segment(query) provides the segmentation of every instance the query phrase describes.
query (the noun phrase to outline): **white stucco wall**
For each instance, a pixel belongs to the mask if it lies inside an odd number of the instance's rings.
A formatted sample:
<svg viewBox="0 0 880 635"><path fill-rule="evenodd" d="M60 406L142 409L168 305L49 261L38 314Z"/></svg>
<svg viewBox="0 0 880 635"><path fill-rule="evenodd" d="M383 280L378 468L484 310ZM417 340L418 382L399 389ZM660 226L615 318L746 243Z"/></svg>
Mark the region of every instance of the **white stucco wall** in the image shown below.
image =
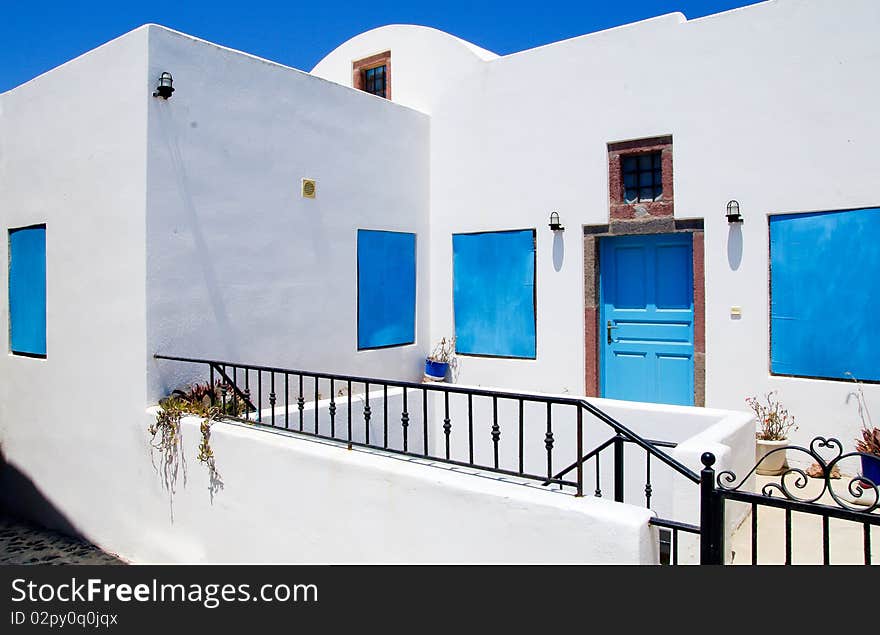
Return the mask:
<svg viewBox="0 0 880 635"><path fill-rule="evenodd" d="M657 562L656 534L647 524L650 511L604 501L579 500L534 489L229 425L217 426L212 440L226 487L211 501L203 468L195 462L198 420L185 422L184 469L172 498L150 460L143 407L183 379L174 371L163 371L151 356L156 351L250 359L268 363L409 378L418 373L427 329L427 118L422 114L154 26L146 26L2 96L4 227L48 223L48 360L4 357L1 438L5 457L82 536L133 561L339 562L458 561ZM358 227L419 232L419 323L416 346L355 354L356 297L354 237ZM150 97L155 77L166 68L174 73L177 93L167 102ZM62 104L89 77L102 76L102 92ZM306 202L298 197L300 178L318 179L318 199ZM421 445L420 401L413 395L411 443ZM3 491L14 510L34 515L36 508L17 507L14 490ZM339 402L338 426L345 428L345 398ZM290 499L291 483L309 484ZM383 410L374 403L374 435ZM400 180L393 189L381 177L389 174ZM276 118L266 116L265 102L271 99ZM289 541L291 526L303 540Z"/></svg>
<svg viewBox="0 0 880 635"><path fill-rule="evenodd" d="M8 322L7 229L45 222L47 235L47 359L35 359L12 355L5 334L0 345L0 438L3 454L56 508L99 544L117 545L120 524L139 497L136 484L149 473L149 461L137 460L145 432L124 422L142 416L145 387L145 226L146 114L150 88L145 80L147 57L147 30L142 27L0 96L0 257L0 322L5 332ZM14 505L25 491L3 491Z"/></svg>
<svg viewBox="0 0 880 635"><path fill-rule="evenodd" d="M424 359L430 315L428 308L428 118L414 110L324 81L305 73L152 25L148 76L157 78L164 69L173 73L176 91L170 100L150 100L147 192L147 352L229 360L293 368L405 379L417 377ZM417 270L416 344L358 353L357 349L357 228L416 232ZM148 360L150 402L168 393L187 377L175 374L184 367ZM300 196L301 178L317 179L317 197L311 201Z"/></svg>
<svg viewBox="0 0 880 635"><path fill-rule="evenodd" d="M768 373L767 214L879 205L870 175L880 134L872 116L877 87L868 81L880 59L874 35L880 19L876 2L852 0L844 13L831 0L780 0L690 22L674 14L500 58L434 30L402 25L377 29L343 44L313 70L337 84L155 26L143 27L0 97L0 214L4 228L46 222L48 239L48 360L5 356L0 362L0 438L4 453L89 539L133 559L180 561L655 561L653 530L647 529L647 513L601 500L581 500L421 466L228 426L219 427L214 442L226 487L210 506L203 469L190 459L191 484L177 493L172 524L167 499L149 462L143 406L195 376L180 366L151 359L156 351L370 376L415 379L432 342L452 332L451 233L537 227L537 360L462 358L460 382L572 395L584 392L583 225L607 223L607 142L667 134L674 137L676 216L706 219L707 410L646 409L597 399L596 403L646 437L681 442L675 454L696 470L703 450L716 451L720 467L745 472L753 450L749 419L715 409L743 407L744 396L776 388L801 423L795 441L832 433L848 444L859 426L848 383L772 377ZM417 232L417 342L409 347L356 352L356 228ZM351 89L351 60L391 49L394 104ZM308 551L277 551L285 530L305 517ZM149 96L162 70L173 72L177 91L168 102ZM335 538L352 543L336 552L313 529L346 519ZM746 221L731 231L722 215L729 198L739 199ZM673 492L670 516L687 522L695 507ZM556 237L545 227L550 210L558 210L568 231ZM557 433L557 448L574 458L571 427ZM300 179L317 178L317 200L300 198ZM509 459L511 414L502 409L505 460ZM627 498L639 495L639 474L628 472ZM194 456L196 422L188 422L187 457ZM880 385L865 386L869 405L880 404ZM742 320L730 320L730 306L743 307ZM8 319L5 293L0 301L0 322ZM584 446L605 436L591 428Z"/></svg>
<svg viewBox="0 0 880 635"><path fill-rule="evenodd" d="M141 534L152 537L130 545L137 560L156 562L377 563L535 562L562 563L652 564L659 560L655 532L649 525L650 511L601 499L581 499L463 473L441 466L428 467L415 460L395 458L277 433L258 431L245 425L218 424L213 427L212 442L225 486L212 503L207 490L209 483L205 469L190 459L186 484L173 498L174 524L169 522L171 508L157 516L142 519ZM184 453L192 458L199 440L199 418L188 418L183 423ZM157 496L163 494L157 482L149 485Z"/></svg>
<svg viewBox="0 0 880 635"><path fill-rule="evenodd" d="M703 466L699 457L706 451L716 456L715 471L731 470L741 479L747 475L755 461L754 417L749 413L716 409L675 406L590 398L589 402L642 438L673 443L677 447L660 449L699 476ZM651 509L662 518L700 525L699 486L654 455L650 460ZM547 472L547 453L545 443L547 427L546 404L525 402L523 406L523 468L526 473L543 477ZM552 471L554 475L576 462L577 410L575 406L557 405L552 407L551 423L553 436ZM499 468L514 471L519 470L519 400L500 397L497 403L499 429ZM648 461L645 450L631 442L624 445L624 501L633 505L646 506L646 486L648 479ZM495 458L490 428L494 420L492 398L474 396L472 409L474 461L477 465L492 466ZM598 490L603 498L614 499L614 448L610 446L600 451L598 481L595 458L585 461L583 469L585 496L594 496ZM469 456L468 405L465 395L451 395L449 400L450 452L452 460L467 461ZM583 410L583 453L587 454L615 435L612 427ZM444 425L445 409L442 398L435 396L430 400L430 448L433 455L442 457L445 449ZM743 516L737 511L728 515L729 531L738 524ZM399 402L389 404L392 421L398 425ZM411 408L413 427L418 428L421 422L421 412ZM577 474L573 469L562 478L575 482ZM682 552L682 561L688 560Z"/></svg>
<svg viewBox="0 0 880 635"><path fill-rule="evenodd" d="M312 72L350 86L351 61L381 50L392 50L392 68L414 59L427 72L392 75L394 100L431 112L431 337L435 340L452 332L451 233L537 227L537 314L538 356L536 360L464 358L461 368L461 382L580 394L584 385L583 225L608 223L607 143L666 134L673 135L675 217L705 219L706 327L706 403L710 407L744 409L744 397L776 388L801 425L793 439L804 444L817 434L835 435L849 445L860 427L854 404L845 401L853 386L845 382L777 377L769 375L767 214L880 205L870 174L880 167L875 150L880 138L875 119L876 85L868 80L880 62L875 33L880 23L880 6L872 0L852 0L844 9L834 0L775 0L688 22L682 14L672 14L498 58L466 61L449 54L449 67L457 68L438 91L431 70L447 53L446 43L416 27L387 27L356 36L319 63ZM727 200L739 199L746 223L730 229L723 215ZM567 229L560 238L545 228L550 212L557 209ZM868 403L880 411L880 386L865 386ZM742 319L730 319L731 306L742 307Z"/></svg>
<svg viewBox="0 0 880 635"><path fill-rule="evenodd" d="M323 77L351 87L353 62L388 50L392 42L391 65L392 100L433 115L435 106L442 102L447 92L452 91L453 97L464 76L481 77L485 67L484 62L499 57L493 53L439 30L423 26L407 25L390 25L368 31L343 43L316 65L311 72L314 76Z"/></svg>

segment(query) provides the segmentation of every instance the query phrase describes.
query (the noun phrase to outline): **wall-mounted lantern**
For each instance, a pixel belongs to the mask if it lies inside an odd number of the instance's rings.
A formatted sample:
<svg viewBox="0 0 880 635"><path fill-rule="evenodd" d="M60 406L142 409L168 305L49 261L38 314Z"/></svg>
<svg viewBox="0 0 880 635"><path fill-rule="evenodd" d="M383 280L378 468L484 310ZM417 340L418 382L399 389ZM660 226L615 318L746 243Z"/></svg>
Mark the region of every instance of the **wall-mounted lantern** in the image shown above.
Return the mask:
<svg viewBox="0 0 880 635"><path fill-rule="evenodd" d="M739 223L743 223L743 218L740 213L740 209L738 201L734 200L730 200L727 205L727 210L726 217L729 224Z"/></svg>
<svg viewBox="0 0 880 635"><path fill-rule="evenodd" d="M560 231L564 231L564 226L561 224L560 219L558 212L555 211L550 214L549 227L553 232Z"/></svg>
<svg viewBox="0 0 880 635"><path fill-rule="evenodd" d="M159 78L156 90L153 94L154 97L161 97L167 100L171 95L174 92L172 75L168 72L162 72Z"/></svg>

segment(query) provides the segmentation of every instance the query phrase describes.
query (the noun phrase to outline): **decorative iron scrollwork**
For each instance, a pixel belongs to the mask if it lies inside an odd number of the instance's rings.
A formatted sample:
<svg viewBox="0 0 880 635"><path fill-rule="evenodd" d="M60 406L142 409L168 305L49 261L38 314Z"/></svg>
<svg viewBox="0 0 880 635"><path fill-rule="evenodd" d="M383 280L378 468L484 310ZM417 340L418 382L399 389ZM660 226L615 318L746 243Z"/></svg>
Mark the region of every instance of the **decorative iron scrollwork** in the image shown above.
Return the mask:
<svg viewBox="0 0 880 635"><path fill-rule="evenodd" d="M812 497L798 494L807 488L810 477L803 469L796 467L789 467L779 475L779 481L765 484L761 490L762 495L770 497L777 493L789 500L805 503L816 503L827 493L838 506L851 511L870 512L880 508L880 484L876 483L864 476L851 477L847 483L846 477L839 477L845 485L850 498L861 501L857 504L843 497L831 487L832 473L841 461L850 457L873 456L859 452L844 452L842 443L836 438L815 437L807 448L791 445L774 449L769 452L738 482L736 474L730 470L721 471L717 476L717 484L720 490L737 491L753 475L761 464L773 453L791 451L806 454L820 467L821 474L813 478L821 482L820 492Z"/></svg>

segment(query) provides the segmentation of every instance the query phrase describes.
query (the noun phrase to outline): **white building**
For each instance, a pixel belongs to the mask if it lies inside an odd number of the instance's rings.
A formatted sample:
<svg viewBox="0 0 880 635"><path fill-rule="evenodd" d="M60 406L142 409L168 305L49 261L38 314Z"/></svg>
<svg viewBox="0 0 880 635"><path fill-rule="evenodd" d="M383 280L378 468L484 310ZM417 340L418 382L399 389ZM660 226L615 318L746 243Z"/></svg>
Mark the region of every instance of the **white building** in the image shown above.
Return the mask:
<svg viewBox="0 0 880 635"><path fill-rule="evenodd" d="M200 485L178 489L170 522L167 496L149 464L144 408L196 377L188 367L154 359L154 353L397 380L417 380L434 341L455 334L462 354L457 383L523 391L710 407L706 410L595 401L641 434L678 441L677 456L694 470L701 450L716 451L722 465L751 468L750 420L721 410L744 410L744 397L775 390L799 421L794 442L832 435L850 446L860 424L847 371L863 379L869 405L880 401L880 345L870 318L871 299L880 296L880 205L874 181L880 132L874 112L880 7L874 0L775 0L693 21L674 14L501 57L429 27L397 26L377 28L343 43L308 74L148 24L0 96L0 207L10 293L0 294L0 320L11 324L6 356L0 359L0 437L5 455L74 526L100 545L137 560L653 560L647 511L604 500L562 498L444 473L352 452L334 468L351 492L338 500L321 487L284 509L291 483L319 483L335 450L231 426L216 434L216 453L227 486L212 506ZM352 550L335 551L304 530L306 549L277 551L286 532L305 523L302 509L321 509L320 526L361 523L386 538L376 553L341 530L332 536ZM595 526L595 551L535 550L527 516L512 530L502 501L520 496L543 524L557 522L560 540ZM509 540L484 544L469 531L452 540L458 552L433 551L411 537L424 531L424 518L434 518L433 531L454 536L463 517L484 528L496 522ZM426 487L417 499L376 500L359 515L370 479L408 491ZM17 274L43 253L45 293ZM172 73L175 91L168 100L152 95L161 72ZM395 266L364 256L370 236ZM728 201L737 200L743 223L728 222ZM368 301L375 293L396 300L378 309ZM382 241L409 235L406 250ZM551 212L557 212L564 230L550 231ZM203 477L191 460L189 479Z"/></svg>

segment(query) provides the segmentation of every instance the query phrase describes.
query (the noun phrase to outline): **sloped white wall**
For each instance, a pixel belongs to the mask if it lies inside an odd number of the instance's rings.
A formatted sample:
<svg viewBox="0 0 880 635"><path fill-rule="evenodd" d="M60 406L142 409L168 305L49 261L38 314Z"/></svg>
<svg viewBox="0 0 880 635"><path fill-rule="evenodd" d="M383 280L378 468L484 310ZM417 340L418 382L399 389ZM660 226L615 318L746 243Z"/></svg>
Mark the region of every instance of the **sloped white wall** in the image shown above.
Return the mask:
<svg viewBox="0 0 880 635"><path fill-rule="evenodd" d="M429 467L404 458L394 458L315 441L254 430L245 425L216 424L211 437L224 487L211 503L208 478L203 466L190 462L187 485L173 499L174 524L168 521L172 509L140 521L143 539L132 554L137 561L162 562L345 563L572 563L653 564L659 560L656 533L648 524L651 511L606 500L556 495L543 490L466 474L441 466ZM183 422L184 453L191 458L197 450L199 419L190 417Z"/></svg>

